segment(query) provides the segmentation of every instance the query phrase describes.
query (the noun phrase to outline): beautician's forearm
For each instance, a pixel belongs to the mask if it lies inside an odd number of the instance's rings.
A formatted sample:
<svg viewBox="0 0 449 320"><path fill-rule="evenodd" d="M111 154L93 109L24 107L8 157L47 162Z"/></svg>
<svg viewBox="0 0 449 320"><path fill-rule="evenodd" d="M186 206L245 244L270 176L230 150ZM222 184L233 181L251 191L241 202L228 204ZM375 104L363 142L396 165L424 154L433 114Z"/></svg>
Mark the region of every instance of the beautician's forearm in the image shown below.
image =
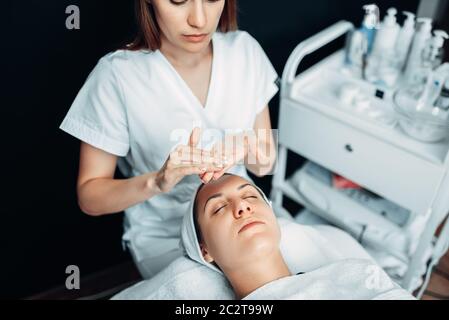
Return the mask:
<svg viewBox="0 0 449 320"><path fill-rule="evenodd" d="M98 216L120 212L132 206L142 202L160 193L155 182L157 172L152 172L142 175L127 179L98 178L90 180L86 182L78 188L78 200L81 210L87 214L94 216Z"/></svg>

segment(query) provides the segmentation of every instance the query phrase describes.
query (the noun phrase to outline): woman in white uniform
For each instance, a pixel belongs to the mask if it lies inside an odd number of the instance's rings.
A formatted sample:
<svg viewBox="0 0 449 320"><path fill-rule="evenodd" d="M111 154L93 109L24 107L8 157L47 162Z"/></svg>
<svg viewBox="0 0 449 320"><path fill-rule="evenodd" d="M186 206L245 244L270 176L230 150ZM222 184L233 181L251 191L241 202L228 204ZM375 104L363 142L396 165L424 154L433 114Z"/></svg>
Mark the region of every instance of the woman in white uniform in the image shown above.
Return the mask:
<svg viewBox="0 0 449 320"><path fill-rule="evenodd" d="M182 218L188 208L191 195L199 185L218 178L227 171L249 179L246 168L257 176L267 175L272 169L276 158L273 135L260 135L256 144L246 150L242 160L247 159L249 154L256 155L255 162L229 162L222 166L217 165L226 154L217 155L205 147L200 131L213 129L226 134L227 130L248 130L271 129L268 103L278 90L276 83L278 76L258 42L245 32L236 30L236 0L135 0L139 31L135 41L124 49L109 53L100 59L78 94L60 127L64 131L81 140L79 175L77 183L78 202L82 211L93 216L109 214L125 211L125 231L123 237L143 278L150 278L180 255L179 243ZM113 179L117 165L127 179ZM182 151L183 164L174 161L174 153ZM268 158L260 159L262 147L271 150ZM190 133L179 140L179 131Z"/></svg>

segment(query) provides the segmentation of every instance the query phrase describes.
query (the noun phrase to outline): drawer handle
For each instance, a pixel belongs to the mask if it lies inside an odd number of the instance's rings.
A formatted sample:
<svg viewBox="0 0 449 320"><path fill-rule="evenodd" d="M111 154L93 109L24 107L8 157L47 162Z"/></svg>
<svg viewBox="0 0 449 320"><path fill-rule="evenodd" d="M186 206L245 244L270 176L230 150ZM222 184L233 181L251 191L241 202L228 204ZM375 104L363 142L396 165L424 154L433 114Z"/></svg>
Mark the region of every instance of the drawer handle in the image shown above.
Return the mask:
<svg viewBox="0 0 449 320"><path fill-rule="evenodd" d="M346 144L345 147L345 149L349 152L353 152L353 149L351 145L350 144Z"/></svg>

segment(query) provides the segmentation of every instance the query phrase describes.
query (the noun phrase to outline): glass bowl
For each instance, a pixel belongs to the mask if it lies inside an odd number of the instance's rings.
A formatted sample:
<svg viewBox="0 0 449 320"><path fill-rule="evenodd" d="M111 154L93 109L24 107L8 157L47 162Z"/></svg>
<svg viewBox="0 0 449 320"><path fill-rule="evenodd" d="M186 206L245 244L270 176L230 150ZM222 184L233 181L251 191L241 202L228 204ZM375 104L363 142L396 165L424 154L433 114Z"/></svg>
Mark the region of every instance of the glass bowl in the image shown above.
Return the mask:
<svg viewBox="0 0 449 320"><path fill-rule="evenodd" d="M449 137L449 111L436 107L420 104L419 100L422 94L423 88L411 87L397 90L394 95L393 100L394 101L393 105L397 115L398 115L398 122L403 131L407 133L410 136L422 142L438 142Z"/></svg>

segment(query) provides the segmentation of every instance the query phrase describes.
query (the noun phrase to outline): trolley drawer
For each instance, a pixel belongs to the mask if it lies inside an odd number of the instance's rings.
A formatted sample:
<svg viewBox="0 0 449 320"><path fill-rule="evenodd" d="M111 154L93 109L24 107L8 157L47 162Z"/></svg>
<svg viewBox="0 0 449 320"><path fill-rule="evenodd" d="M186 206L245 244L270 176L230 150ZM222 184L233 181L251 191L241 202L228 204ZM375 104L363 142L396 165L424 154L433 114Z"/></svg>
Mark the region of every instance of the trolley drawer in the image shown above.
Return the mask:
<svg viewBox="0 0 449 320"><path fill-rule="evenodd" d="M416 212L425 213L431 202L442 175L441 168L410 153L333 119L293 101L285 99L281 104L279 124L279 142L289 149L333 171L398 204Z"/></svg>

